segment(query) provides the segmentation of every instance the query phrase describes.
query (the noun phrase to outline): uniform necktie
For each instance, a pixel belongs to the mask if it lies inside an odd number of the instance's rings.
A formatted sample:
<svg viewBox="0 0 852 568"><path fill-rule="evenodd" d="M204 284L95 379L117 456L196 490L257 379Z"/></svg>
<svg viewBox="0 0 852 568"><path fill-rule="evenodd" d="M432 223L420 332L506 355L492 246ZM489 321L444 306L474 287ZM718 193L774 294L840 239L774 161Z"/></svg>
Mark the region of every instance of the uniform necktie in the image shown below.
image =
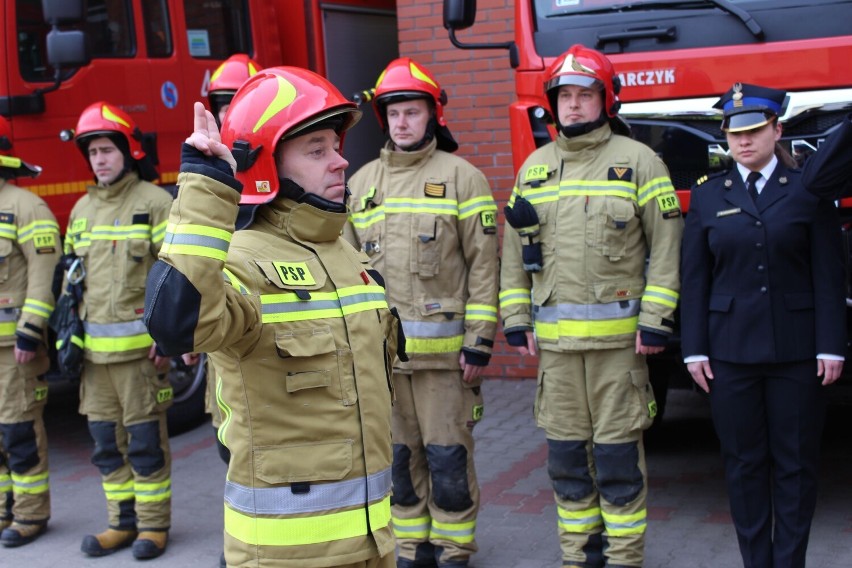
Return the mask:
<svg viewBox="0 0 852 568"><path fill-rule="evenodd" d="M746 180L746 184L747 190L753 201L756 202L758 195L756 185L757 181L763 176L760 172L753 172L755 171L749 173Z"/></svg>

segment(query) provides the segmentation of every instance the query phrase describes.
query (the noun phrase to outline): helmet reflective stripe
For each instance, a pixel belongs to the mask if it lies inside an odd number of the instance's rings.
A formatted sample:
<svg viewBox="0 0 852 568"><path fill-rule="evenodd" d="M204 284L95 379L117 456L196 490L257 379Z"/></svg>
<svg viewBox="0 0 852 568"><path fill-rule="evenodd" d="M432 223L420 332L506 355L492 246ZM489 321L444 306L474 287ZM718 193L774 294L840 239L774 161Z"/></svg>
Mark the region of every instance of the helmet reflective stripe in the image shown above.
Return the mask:
<svg viewBox="0 0 852 568"><path fill-rule="evenodd" d="M298 94L294 86L285 79L279 76L274 78L277 79L278 91L274 98L267 107L253 128L252 132L255 133L272 118L280 112L292 104Z"/></svg>
<svg viewBox="0 0 852 568"><path fill-rule="evenodd" d="M108 107L105 103L102 107L102 114L103 118L110 121L119 123L129 129L131 128L131 125L125 120Z"/></svg>

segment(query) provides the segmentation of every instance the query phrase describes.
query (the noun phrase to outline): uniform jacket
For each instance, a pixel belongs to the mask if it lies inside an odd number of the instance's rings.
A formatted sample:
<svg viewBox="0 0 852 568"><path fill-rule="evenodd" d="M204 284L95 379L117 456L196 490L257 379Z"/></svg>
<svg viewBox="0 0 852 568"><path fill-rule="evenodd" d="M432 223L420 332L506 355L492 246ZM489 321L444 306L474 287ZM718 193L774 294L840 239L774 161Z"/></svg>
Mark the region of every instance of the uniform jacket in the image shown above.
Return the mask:
<svg viewBox="0 0 852 568"><path fill-rule="evenodd" d="M165 244L150 278L146 314L149 329L161 347L176 354L185 351L208 352L221 381L218 401L224 417L218 434L231 453L225 496L226 552L230 565L312 568L348 564L393 552L394 543L390 529L391 441L391 362L396 353L396 321L388 309L383 288L376 281L366 259L339 236L347 217L280 197L258 208L253 224L234 233L240 183L208 165L184 162L179 177L180 192L171 212Z"/></svg>
<svg viewBox="0 0 852 568"><path fill-rule="evenodd" d="M357 248L369 254L371 262L385 278L389 303L399 308L405 332L409 363L395 362L401 369L459 369L459 350L471 351L487 363L496 333L498 272L496 206L485 176L465 160L437 149L434 139L426 148L415 152L398 152L384 147L379 158L365 165L351 178L350 219L344 236Z"/></svg>
<svg viewBox="0 0 852 568"><path fill-rule="evenodd" d="M826 139L817 152L808 159L802 171L802 184L816 195L826 199L835 199L852 196L852 115L848 115L834 132Z"/></svg>
<svg viewBox="0 0 852 568"><path fill-rule="evenodd" d="M840 229L835 207L807 192L801 183L800 172L787 169L779 162L755 204L746 191L741 176L736 169L715 176L693 189L685 229L682 260L682 350L684 356L701 355L733 363L763 363L799 361L815 358L818 353L844 355L846 350L844 276L841 252Z"/></svg>
<svg viewBox="0 0 852 568"><path fill-rule="evenodd" d="M564 351L626 347L634 345L637 327L665 335L671 333L679 286L678 268L682 222L679 204L665 165L649 148L624 136L614 135L607 124L589 133L569 139L563 136L532 153L520 169L509 205L521 195L533 205L539 217L543 270L532 274L523 270L521 239L517 231L507 225L504 236L500 299L501 316L506 331L534 329L541 349Z"/></svg>
<svg viewBox="0 0 852 568"><path fill-rule="evenodd" d="M142 321L147 273L155 261L165 234L165 229L172 198L165 190L153 184L140 180L136 173L129 173L109 186L89 186L86 195L79 199L72 210L66 234L65 251L82 258L85 270L83 302L80 307L80 315L85 323L85 359L95 363L111 363L127 361L146 357L153 342Z"/></svg>
<svg viewBox="0 0 852 568"><path fill-rule="evenodd" d="M45 344L47 321L54 308L54 299L51 289L52 276L61 251L58 223L44 201L29 191L15 186L4 180L0 180L0 346L15 346L17 335L37 344Z"/></svg>

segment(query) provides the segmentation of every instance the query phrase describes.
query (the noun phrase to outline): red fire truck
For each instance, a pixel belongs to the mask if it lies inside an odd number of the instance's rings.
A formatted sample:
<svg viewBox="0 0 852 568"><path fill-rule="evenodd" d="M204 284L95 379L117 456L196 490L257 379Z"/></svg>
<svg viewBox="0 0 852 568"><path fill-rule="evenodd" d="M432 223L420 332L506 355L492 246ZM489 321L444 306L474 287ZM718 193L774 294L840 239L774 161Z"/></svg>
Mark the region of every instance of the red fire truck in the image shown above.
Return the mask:
<svg viewBox="0 0 852 568"><path fill-rule="evenodd" d="M801 162L852 108L852 0L516 0L514 41L499 44L461 42L455 32L472 26L476 15L476 0L444 0L444 23L455 46L470 49L508 48L515 73L516 100L509 109L514 169L535 149L554 138L543 93L544 71L551 62L573 44L582 44L603 51L612 61L621 79L622 116L629 120L634 137L656 150L666 162L685 211L689 204L689 188L701 176L727 164L726 140L719 128L721 116L710 107L737 80L788 90L790 99L783 117L783 142ZM662 403L670 377L689 381L675 350L668 357L650 361L655 391ZM841 203L846 220L852 219L852 200Z"/></svg>
<svg viewBox="0 0 852 568"><path fill-rule="evenodd" d="M74 128L81 111L92 102L104 99L128 112L145 134L159 163L160 184L173 184L178 176L180 144L191 131L193 101L206 101L210 72L233 53L247 53L263 66L296 65L324 74L346 94L362 88L364 77L377 77L387 62L398 56L395 0L80 0L0 0L0 37L3 61L0 67L0 113L11 122L15 155L44 168L37 179L19 178L16 182L46 199L63 229L72 207L93 177L73 142ZM173 371L176 402L169 420L194 423L203 411L203 368ZM373 157L383 138L372 113L364 113L364 126L347 135L347 157L355 169Z"/></svg>

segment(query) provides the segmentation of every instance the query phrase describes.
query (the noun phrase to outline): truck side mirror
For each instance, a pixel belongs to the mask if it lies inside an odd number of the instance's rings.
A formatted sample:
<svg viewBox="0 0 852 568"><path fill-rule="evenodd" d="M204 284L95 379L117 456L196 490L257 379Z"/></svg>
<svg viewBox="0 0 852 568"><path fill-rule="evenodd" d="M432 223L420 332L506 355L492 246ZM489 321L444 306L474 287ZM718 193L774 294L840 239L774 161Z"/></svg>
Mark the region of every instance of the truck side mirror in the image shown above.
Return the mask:
<svg viewBox="0 0 852 568"><path fill-rule="evenodd" d="M476 15L476 0L444 0L443 20L445 29L459 30L469 28L474 24Z"/></svg>
<svg viewBox="0 0 852 568"><path fill-rule="evenodd" d="M61 31L55 28L48 33L46 38L47 56L48 62L55 68L67 68L79 67L89 63L84 32L75 30L67 31Z"/></svg>
<svg viewBox="0 0 852 568"><path fill-rule="evenodd" d="M51 25L74 24L82 21L84 12L83 7L83 0L42 0L43 15L46 22Z"/></svg>

